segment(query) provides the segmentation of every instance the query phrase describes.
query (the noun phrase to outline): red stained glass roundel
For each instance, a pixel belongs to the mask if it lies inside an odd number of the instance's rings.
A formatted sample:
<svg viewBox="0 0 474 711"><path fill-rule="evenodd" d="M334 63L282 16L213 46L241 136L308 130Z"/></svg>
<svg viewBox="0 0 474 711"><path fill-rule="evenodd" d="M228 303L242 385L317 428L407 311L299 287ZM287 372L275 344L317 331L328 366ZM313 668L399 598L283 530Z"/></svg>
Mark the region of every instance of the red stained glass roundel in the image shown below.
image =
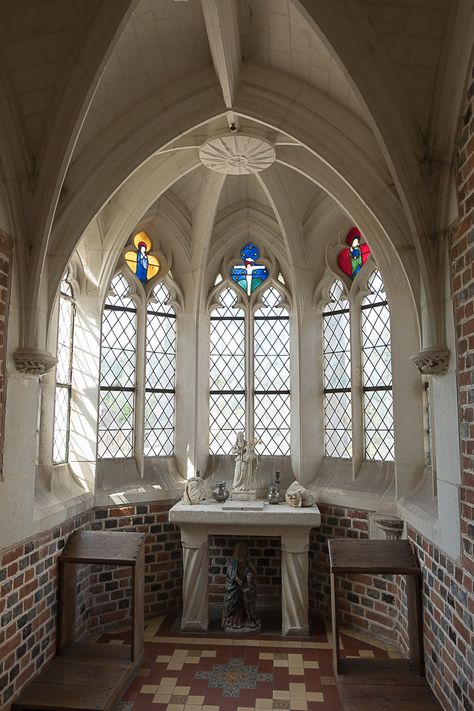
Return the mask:
<svg viewBox="0 0 474 711"><path fill-rule="evenodd" d="M359 230L354 227L349 232L347 236L346 241L349 246L342 250L338 256L338 263L340 270L353 279L360 270L367 260L370 254L370 248L366 243L362 243L362 236Z"/></svg>

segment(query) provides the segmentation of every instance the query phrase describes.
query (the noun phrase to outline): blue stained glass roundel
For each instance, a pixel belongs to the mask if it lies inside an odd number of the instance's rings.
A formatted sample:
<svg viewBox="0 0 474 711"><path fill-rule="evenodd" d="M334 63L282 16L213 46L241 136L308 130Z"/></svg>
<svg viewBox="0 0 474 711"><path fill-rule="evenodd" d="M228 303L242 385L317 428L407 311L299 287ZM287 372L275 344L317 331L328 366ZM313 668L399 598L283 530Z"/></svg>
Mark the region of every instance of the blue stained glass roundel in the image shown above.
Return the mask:
<svg viewBox="0 0 474 711"><path fill-rule="evenodd" d="M240 286L245 293L249 296L268 278L269 274L267 267L262 264L256 263L260 256L260 250L255 244L250 242L243 247L241 251L241 257L244 263L243 265L237 265L231 269L231 279Z"/></svg>

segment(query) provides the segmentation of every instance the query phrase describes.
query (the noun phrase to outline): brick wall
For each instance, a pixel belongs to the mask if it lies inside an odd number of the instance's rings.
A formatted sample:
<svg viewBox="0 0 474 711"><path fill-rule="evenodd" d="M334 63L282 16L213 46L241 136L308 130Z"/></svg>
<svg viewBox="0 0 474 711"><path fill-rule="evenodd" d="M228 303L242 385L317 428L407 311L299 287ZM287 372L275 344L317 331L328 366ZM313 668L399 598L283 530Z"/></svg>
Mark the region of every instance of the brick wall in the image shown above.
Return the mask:
<svg viewBox="0 0 474 711"><path fill-rule="evenodd" d="M12 241L7 235L0 231L0 477L2 476L3 466L4 432L4 416L6 397L6 380L5 376L6 360L7 327L8 325L8 308L10 292L11 271Z"/></svg>
<svg viewBox="0 0 474 711"><path fill-rule="evenodd" d="M175 501L107 509L92 510L67 521L63 525L0 552L0 709L6 708L27 682L54 657L56 649L58 587L58 571L57 558L73 530L131 530L146 533L145 554L145 617L181 607L182 561L180 538L175 527L167 523L168 511ZM77 567L77 637L101 626L129 616L130 575L128 569L98 570L89 565Z"/></svg>
<svg viewBox="0 0 474 711"><path fill-rule="evenodd" d="M474 143L474 72L473 68L462 114L457 146L456 169L459 210L459 218L450 235L450 255L451 279L456 335L456 354L452 355L457 361L459 420L460 425L461 475L460 500L462 554L459 564L448 558L444 553L414 530L409 530L409 537L418 554L422 567L424 583L423 598L425 655L427 679L444 707L457 711L474 709L474 461ZM401 589L400 600L402 616L405 612L404 595ZM402 625L400 640L406 647L406 640Z"/></svg>
<svg viewBox="0 0 474 711"><path fill-rule="evenodd" d="M89 513L66 522L61 526L22 543L0 554L1 565L0 572L0 708L54 656L56 646L58 582L57 558L64 546L67 538L74 529L86 527L90 517ZM80 607L78 619L78 632L83 633L86 628L87 605L85 599L83 576L78 576L78 599Z"/></svg>
<svg viewBox="0 0 474 711"><path fill-rule="evenodd" d="M474 575L474 369L474 115L474 78L471 77L460 129L457 160L457 183L459 203L459 220L451 235L451 253L450 258L457 345L458 391L461 455L462 461L461 513L461 531L463 558L463 567Z"/></svg>
<svg viewBox="0 0 474 711"><path fill-rule="evenodd" d="M242 541L247 545L249 558L257 571L257 607L262 610L281 611L281 541L279 537L266 538L262 537L237 537L209 536L209 604L211 608L222 610L224 600L227 565L233 554L236 543Z"/></svg>
<svg viewBox="0 0 474 711"><path fill-rule="evenodd" d="M421 564L423 580L424 647L427 679L445 709L473 711L474 707L474 636L473 631L474 615L473 576L449 558L429 541L410 527L407 533ZM400 642L407 652L406 624L401 624ZM406 601L402 588L400 598L402 619L406 620Z"/></svg>
<svg viewBox="0 0 474 711"><path fill-rule="evenodd" d="M145 545L145 618L182 608L182 549L179 529L173 524L168 523L168 510L175 502L164 502L96 510L91 528L95 530L135 531L146 534ZM91 600L90 604L89 629L128 619L130 615L131 578L130 570L108 566L92 566L90 585Z"/></svg>
<svg viewBox="0 0 474 711"><path fill-rule="evenodd" d="M398 584L396 576L382 576L354 575L352 576L339 576L338 601L339 618L342 624L354 627L389 640L398 640L398 624L397 597ZM352 538L363 539L368 538L368 511L357 510L341 507L320 504L321 528L311 531L309 561L309 589L310 611L330 618L330 582L329 573L328 538Z"/></svg>

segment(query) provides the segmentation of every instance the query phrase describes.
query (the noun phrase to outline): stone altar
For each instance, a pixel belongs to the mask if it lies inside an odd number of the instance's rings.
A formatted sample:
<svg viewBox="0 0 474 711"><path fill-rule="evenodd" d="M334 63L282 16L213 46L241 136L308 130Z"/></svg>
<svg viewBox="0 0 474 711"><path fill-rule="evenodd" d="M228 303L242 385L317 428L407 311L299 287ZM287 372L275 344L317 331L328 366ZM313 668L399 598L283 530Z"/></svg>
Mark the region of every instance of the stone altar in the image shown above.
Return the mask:
<svg viewBox="0 0 474 711"><path fill-rule="evenodd" d="M309 531L322 523L318 506L296 509L285 504L271 505L264 502L229 502L222 504L204 500L201 504L191 506L179 502L169 511L169 520L180 527L183 550L183 614L181 627L183 631L207 631L209 622L208 583L209 565L208 534L244 536L280 536L282 552L282 634L308 635L308 561Z"/></svg>

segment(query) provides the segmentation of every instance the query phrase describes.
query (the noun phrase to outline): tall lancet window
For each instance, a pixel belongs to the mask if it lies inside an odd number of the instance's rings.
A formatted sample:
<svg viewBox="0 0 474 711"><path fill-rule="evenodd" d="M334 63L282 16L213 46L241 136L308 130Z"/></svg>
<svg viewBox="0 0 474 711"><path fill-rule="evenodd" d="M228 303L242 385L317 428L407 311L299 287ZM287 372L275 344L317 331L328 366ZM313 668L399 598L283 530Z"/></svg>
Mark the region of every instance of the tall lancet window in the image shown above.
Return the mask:
<svg viewBox="0 0 474 711"><path fill-rule="evenodd" d="M391 355L390 322L389 308L382 278L379 272L375 270L368 281L368 287L371 293L363 299L361 309L362 353L363 391L364 397L365 457L372 460L394 460L393 405Z"/></svg>
<svg viewBox="0 0 474 711"><path fill-rule="evenodd" d="M288 310L282 305L282 292L271 283L269 269L260 258L260 250L255 244L249 243L241 249L242 264L235 265L230 271L230 281L220 289L216 307L211 314L210 339L210 454L229 454L235 442L237 432L244 431L247 441L258 441L257 453L261 455L290 455L290 331Z"/></svg>
<svg viewBox="0 0 474 711"><path fill-rule="evenodd" d="M174 308L168 304L170 293L164 284L160 283L153 292L153 298L147 303L145 409L144 456L168 456L174 454L175 379L176 343L176 314Z"/></svg>
<svg viewBox="0 0 474 711"><path fill-rule="evenodd" d="M234 442L236 431L245 431L245 314L243 310L235 307L238 295L229 287L221 292L219 301L220 305L211 315L210 330L210 454L228 454Z"/></svg>
<svg viewBox="0 0 474 711"><path fill-rule="evenodd" d="M351 396L351 360L350 317L349 304L347 300L342 300L343 287L341 282L337 279L332 286L329 293L331 301L326 305L323 314L324 394L325 436L325 456L343 458L348 458L352 456Z"/></svg>
<svg viewBox="0 0 474 711"><path fill-rule="evenodd" d="M137 316L136 308L132 300L128 297L129 287L125 278L120 275L113 279L110 292L107 297L103 312L102 324L100 390L98 439L98 458L106 458L129 457L133 455L134 410L135 396Z"/></svg>
<svg viewBox="0 0 474 711"><path fill-rule="evenodd" d="M360 295L360 286L366 295L359 306L357 298L351 300L352 291L343 299L343 286L340 280L334 281L329 292L330 300L323 310L324 409L325 430L324 435L326 457L350 458L354 455L358 463L362 459L368 460L389 461L394 459L393 403L392 386L390 324L389 308L380 271L374 271L366 282L361 283L355 293Z"/></svg>
<svg viewBox="0 0 474 711"><path fill-rule="evenodd" d="M261 296L263 307L256 311L254 318L254 432L256 439L262 442L259 450L260 454L277 455L290 455L290 346L289 315L287 310L280 307L281 296L277 289L270 287Z"/></svg>
<svg viewBox="0 0 474 711"><path fill-rule="evenodd" d="M58 322L57 355L53 444L53 464L66 463L69 457L69 429L71 404L72 376L73 336L74 328L74 313L75 309L72 288L64 276L60 286Z"/></svg>

